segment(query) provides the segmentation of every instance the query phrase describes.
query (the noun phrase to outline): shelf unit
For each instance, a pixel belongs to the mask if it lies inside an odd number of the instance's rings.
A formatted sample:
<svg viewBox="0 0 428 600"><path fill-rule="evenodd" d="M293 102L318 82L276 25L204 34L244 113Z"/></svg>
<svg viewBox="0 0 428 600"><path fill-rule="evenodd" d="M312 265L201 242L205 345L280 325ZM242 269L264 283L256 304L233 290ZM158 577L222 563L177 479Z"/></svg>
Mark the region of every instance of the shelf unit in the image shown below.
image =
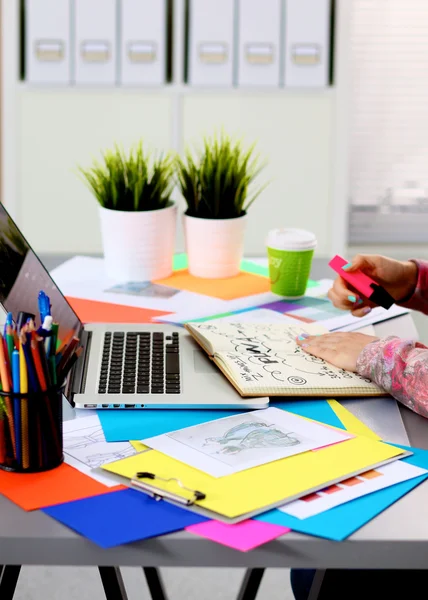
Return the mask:
<svg viewBox="0 0 428 600"><path fill-rule="evenodd" d="M333 87L317 90L250 88L193 88L183 84L183 52L173 52L173 82L162 87L132 88L31 86L19 80L19 0L0 0L2 32L2 199L38 252L80 253L101 251L96 205L75 173L77 164L87 164L99 150L118 140L127 145L141 136L151 145L181 152L187 143L197 143L201 136L223 126L231 133L243 134L247 141L258 140L260 153L268 158L269 166L265 175L272 183L253 206L249 218L246 251L249 255L262 255L267 230L278 225L308 227L319 236L318 256L326 256L344 251L347 244L349 83L349 47L350 3L337 2L335 36L335 75ZM174 0L173 48L184 48L184 0ZM60 228L42 229L48 213L59 223L65 222L76 235L66 236ZM177 250L184 248L180 230L177 241Z"/></svg>

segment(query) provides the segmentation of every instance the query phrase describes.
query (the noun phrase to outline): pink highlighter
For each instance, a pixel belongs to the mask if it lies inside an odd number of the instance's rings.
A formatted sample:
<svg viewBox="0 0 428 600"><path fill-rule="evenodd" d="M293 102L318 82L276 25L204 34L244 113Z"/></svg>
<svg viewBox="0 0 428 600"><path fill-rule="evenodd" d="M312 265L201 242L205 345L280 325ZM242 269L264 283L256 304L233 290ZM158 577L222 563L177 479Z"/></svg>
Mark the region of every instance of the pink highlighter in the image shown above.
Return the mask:
<svg viewBox="0 0 428 600"><path fill-rule="evenodd" d="M348 273L348 272L342 268L349 262L337 255L329 262L329 266L354 288L373 303L386 309L389 309L395 302L394 298L381 286L374 281L360 270Z"/></svg>

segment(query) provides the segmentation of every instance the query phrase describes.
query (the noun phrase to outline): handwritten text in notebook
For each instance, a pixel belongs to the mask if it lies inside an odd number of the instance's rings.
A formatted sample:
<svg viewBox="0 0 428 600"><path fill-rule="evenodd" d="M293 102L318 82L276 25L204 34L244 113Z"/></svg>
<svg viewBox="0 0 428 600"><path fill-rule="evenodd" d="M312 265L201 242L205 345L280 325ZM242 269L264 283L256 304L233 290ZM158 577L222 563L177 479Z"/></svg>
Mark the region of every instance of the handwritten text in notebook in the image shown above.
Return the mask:
<svg viewBox="0 0 428 600"><path fill-rule="evenodd" d="M259 323L202 323L189 326L189 330L214 359L218 365L243 395L250 395L257 392L269 395L323 395L329 393L348 396L357 392L376 395L380 389L368 380L354 373L339 369L319 358L309 355L296 344L295 338L303 333L314 334L324 333L325 329L317 325L299 325L276 323L271 324Z"/></svg>

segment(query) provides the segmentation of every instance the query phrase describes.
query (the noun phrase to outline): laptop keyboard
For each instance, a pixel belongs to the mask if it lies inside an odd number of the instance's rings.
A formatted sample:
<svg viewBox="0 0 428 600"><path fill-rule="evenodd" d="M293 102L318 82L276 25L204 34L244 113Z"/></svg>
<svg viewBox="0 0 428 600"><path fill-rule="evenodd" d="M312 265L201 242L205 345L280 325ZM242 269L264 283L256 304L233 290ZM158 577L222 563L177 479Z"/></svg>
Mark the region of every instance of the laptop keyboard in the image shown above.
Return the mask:
<svg viewBox="0 0 428 600"><path fill-rule="evenodd" d="M178 331L167 335L162 332L115 332L105 332L100 374L98 384L98 394L179 394L181 389L180 384L180 341Z"/></svg>

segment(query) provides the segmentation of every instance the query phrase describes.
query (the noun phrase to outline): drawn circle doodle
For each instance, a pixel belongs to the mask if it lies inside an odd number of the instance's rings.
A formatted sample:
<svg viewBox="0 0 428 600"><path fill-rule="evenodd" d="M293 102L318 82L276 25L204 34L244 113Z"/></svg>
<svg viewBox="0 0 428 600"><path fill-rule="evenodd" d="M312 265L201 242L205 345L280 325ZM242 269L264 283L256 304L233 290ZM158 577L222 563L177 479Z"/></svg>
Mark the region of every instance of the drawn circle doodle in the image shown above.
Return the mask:
<svg viewBox="0 0 428 600"><path fill-rule="evenodd" d="M289 377L288 378L288 382L293 385L305 385L307 382L307 380L301 377L297 376L291 376Z"/></svg>

